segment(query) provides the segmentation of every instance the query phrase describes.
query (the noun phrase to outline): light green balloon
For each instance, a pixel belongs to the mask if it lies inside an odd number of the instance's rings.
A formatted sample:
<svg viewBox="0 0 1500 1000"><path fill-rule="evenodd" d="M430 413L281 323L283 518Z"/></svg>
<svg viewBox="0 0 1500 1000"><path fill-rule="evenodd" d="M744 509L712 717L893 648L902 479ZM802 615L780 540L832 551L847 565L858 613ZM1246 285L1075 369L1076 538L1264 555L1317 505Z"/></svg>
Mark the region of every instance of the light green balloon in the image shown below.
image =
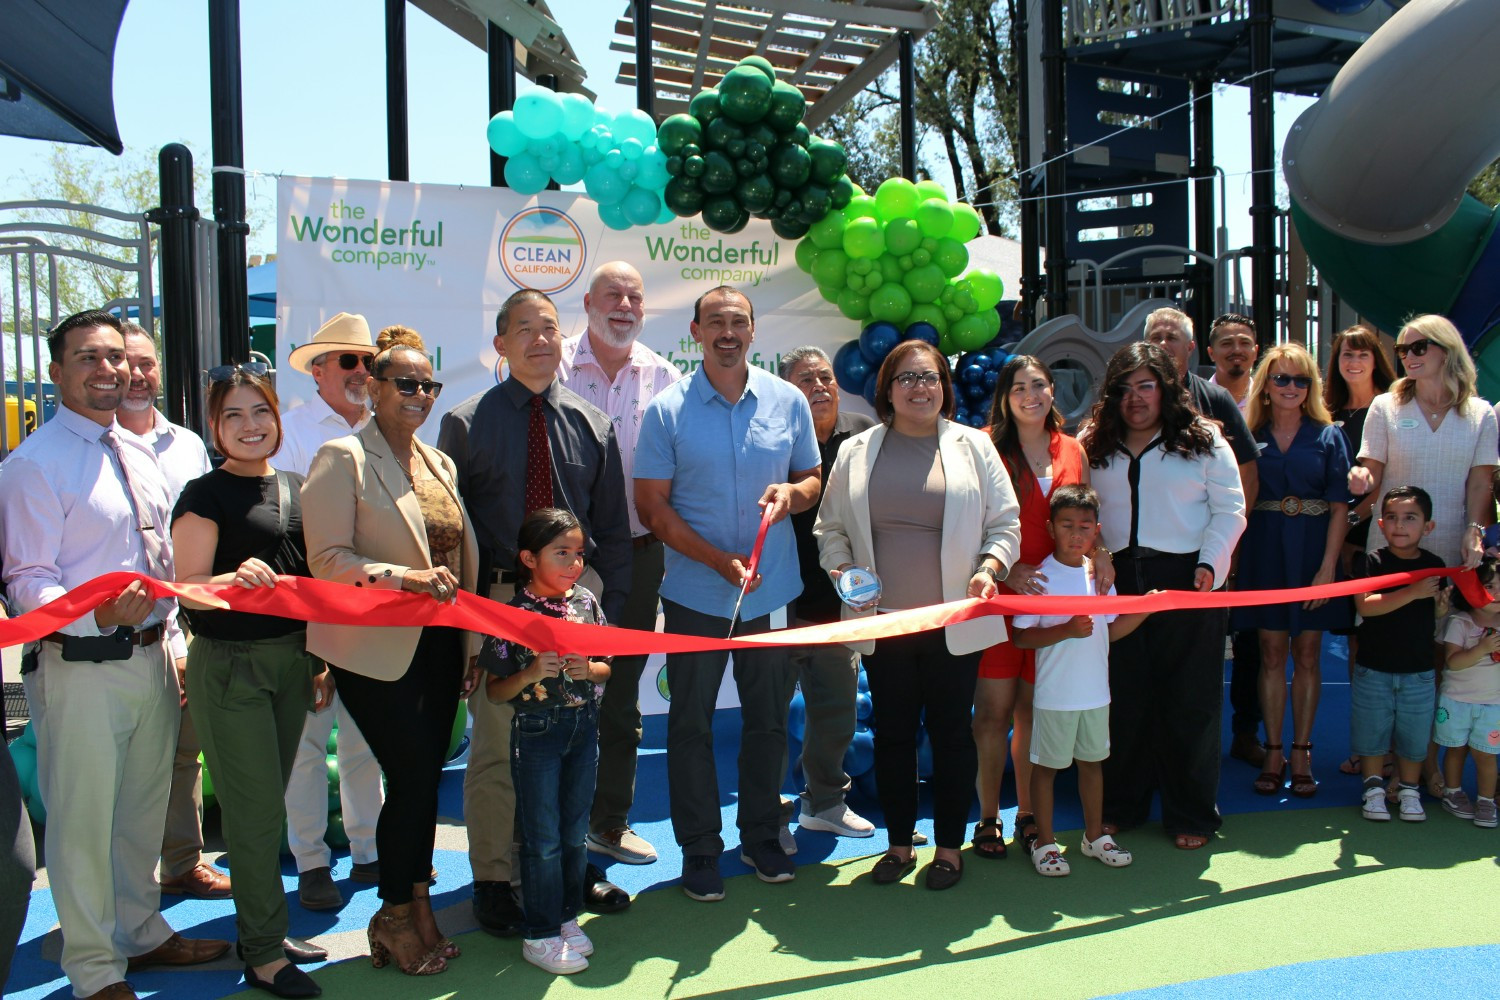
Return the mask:
<svg viewBox="0 0 1500 1000"><path fill-rule="evenodd" d="M940 328L939 349L942 354L946 356L951 356L960 353L960 351L953 339L951 331Z"/></svg>
<svg viewBox="0 0 1500 1000"><path fill-rule="evenodd" d="M832 289L836 291L845 286L849 257L843 250L831 248L819 251L813 261L810 274L820 289Z"/></svg>
<svg viewBox="0 0 1500 1000"><path fill-rule="evenodd" d="M984 321L991 340L999 334L1002 323L1002 318L999 312L993 308L982 310L977 314Z"/></svg>
<svg viewBox="0 0 1500 1000"><path fill-rule="evenodd" d="M794 257L797 267L805 273L811 274L814 259L821 248L815 244L810 234L798 242L795 249Z"/></svg>
<svg viewBox="0 0 1500 1000"><path fill-rule="evenodd" d="M933 253L932 260L943 272L947 277L955 277L962 273L968 265L969 254L965 246L956 240L949 238L945 238L938 241L937 250Z"/></svg>
<svg viewBox="0 0 1500 1000"><path fill-rule="evenodd" d="M919 198L924 201L935 199L939 199L945 203L950 203L950 196L942 184L931 179L925 179L915 183Z"/></svg>
<svg viewBox="0 0 1500 1000"><path fill-rule="evenodd" d="M885 282L900 282L907 270L901 266L899 259L889 252L879 258L880 270Z"/></svg>
<svg viewBox="0 0 1500 1000"><path fill-rule="evenodd" d="M898 256L910 255L920 244L922 233L916 221L908 218L900 218L888 222L885 227L885 238L887 250Z"/></svg>
<svg viewBox="0 0 1500 1000"><path fill-rule="evenodd" d="M885 251L885 244L881 227L875 219L861 218L849 222L845 227L842 239L843 248L849 257L868 259L879 258Z"/></svg>
<svg viewBox="0 0 1500 1000"><path fill-rule="evenodd" d="M977 315L969 314L962 317L950 325L950 332L959 349L966 351L978 350L986 345L992 337L983 320Z"/></svg>
<svg viewBox="0 0 1500 1000"><path fill-rule="evenodd" d="M925 304L935 302L939 297L947 281L946 277L936 265L930 264L924 267L915 268L905 274L902 284L909 292L914 303Z"/></svg>
<svg viewBox="0 0 1500 1000"><path fill-rule="evenodd" d="M915 304L909 312L907 320L908 325L923 322L930 323L942 336L949 330L949 322L941 308L932 304Z"/></svg>
<svg viewBox="0 0 1500 1000"><path fill-rule="evenodd" d="M997 273L986 269L974 269L965 276L978 310L992 310L1003 298L1003 282Z"/></svg>
<svg viewBox="0 0 1500 1000"><path fill-rule="evenodd" d="M887 222L903 217L912 218L920 200L915 183L903 178L897 177L887 179L878 188L875 197L877 211L880 218Z"/></svg>
<svg viewBox="0 0 1500 1000"><path fill-rule="evenodd" d="M959 203L953 205L953 211L954 219L953 224L947 235L961 243L966 243L975 238L983 228L983 220L977 211L967 204Z"/></svg>
<svg viewBox="0 0 1500 1000"><path fill-rule="evenodd" d="M922 234L935 238L947 236L951 231L954 221L953 207L947 202L931 199L920 203L916 209L916 222Z"/></svg>
<svg viewBox="0 0 1500 1000"><path fill-rule="evenodd" d="M869 297L869 307L871 316L876 319L893 322L904 328L906 318L913 305L910 294L902 285L896 282L887 282L874 291Z"/></svg>
<svg viewBox="0 0 1500 1000"><path fill-rule="evenodd" d="M868 296L863 292L847 287L838 295L837 304L842 315L851 320L862 320L868 318L870 314Z"/></svg>
<svg viewBox="0 0 1500 1000"><path fill-rule="evenodd" d="M808 236L819 249L843 248L843 233L846 226L846 220L841 212L830 212L808 229Z"/></svg>
<svg viewBox="0 0 1500 1000"><path fill-rule="evenodd" d="M873 260L867 259L856 259L851 261L849 268L850 272L862 276L869 275L874 269L875 265Z"/></svg>
<svg viewBox="0 0 1500 1000"><path fill-rule="evenodd" d="M827 302L835 305L838 301L840 292L845 290L826 285L818 285L817 289L821 297Z"/></svg>
<svg viewBox="0 0 1500 1000"><path fill-rule="evenodd" d="M841 212L847 222L860 218L876 218L877 208L874 197L861 193L855 195Z"/></svg>

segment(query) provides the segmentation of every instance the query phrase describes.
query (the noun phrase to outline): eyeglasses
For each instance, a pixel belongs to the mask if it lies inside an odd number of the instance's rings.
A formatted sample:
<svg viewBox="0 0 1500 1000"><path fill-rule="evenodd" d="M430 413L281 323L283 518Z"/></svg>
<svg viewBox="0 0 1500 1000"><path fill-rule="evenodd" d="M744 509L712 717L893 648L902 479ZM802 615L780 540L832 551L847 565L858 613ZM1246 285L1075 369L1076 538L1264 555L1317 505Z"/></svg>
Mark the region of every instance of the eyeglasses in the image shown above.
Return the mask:
<svg viewBox="0 0 1500 1000"><path fill-rule="evenodd" d="M1112 393L1123 399L1132 395L1143 397L1153 395L1159 390L1159 382L1155 380L1143 380L1135 383L1119 383L1112 387Z"/></svg>
<svg viewBox="0 0 1500 1000"><path fill-rule="evenodd" d="M1290 385L1302 390L1310 389L1313 380L1308 376L1283 373L1272 373L1269 380L1278 388L1284 388Z"/></svg>
<svg viewBox="0 0 1500 1000"><path fill-rule="evenodd" d="M941 375L937 371L929 370L921 373L903 372L894 376L894 381L903 389L910 389L917 384L930 388L938 386L941 382Z"/></svg>
<svg viewBox="0 0 1500 1000"><path fill-rule="evenodd" d="M268 374L270 367L266 363L258 362L249 362L241 364L226 364L213 367L206 372L207 378L210 383L230 381L237 372L257 377L263 377Z"/></svg>
<svg viewBox="0 0 1500 1000"><path fill-rule="evenodd" d="M1412 341L1406 344L1397 344L1394 349L1399 359L1409 354L1419 357L1425 356L1430 348L1435 347L1441 348L1443 346L1430 339L1425 338Z"/></svg>
<svg viewBox="0 0 1500 1000"><path fill-rule="evenodd" d="M373 354L347 352L333 356L342 370L352 371L358 367L362 366L368 371L373 360ZM327 364L333 359L326 355L314 363Z"/></svg>
<svg viewBox="0 0 1500 1000"><path fill-rule="evenodd" d="M401 377L374 377L375 381L392 383L400 395L408 397L415 396L420 391L431 396L435 399L439 396L443 387L443 383L427 379L420 380L412 377Z"/></svg>

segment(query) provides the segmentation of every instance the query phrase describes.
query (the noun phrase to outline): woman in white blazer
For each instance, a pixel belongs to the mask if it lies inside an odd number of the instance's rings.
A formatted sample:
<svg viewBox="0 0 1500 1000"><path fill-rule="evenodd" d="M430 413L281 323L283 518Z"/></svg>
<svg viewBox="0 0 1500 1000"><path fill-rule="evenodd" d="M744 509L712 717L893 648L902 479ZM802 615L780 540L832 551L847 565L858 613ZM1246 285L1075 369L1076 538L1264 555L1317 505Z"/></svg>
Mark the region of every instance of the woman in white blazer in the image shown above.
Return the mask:
<svg viewBox="0 0 1500 1000"><path fill-rule="evenodd" d="M830 473L815 528L822 566L836 580L843 570L855 565L873 568L884 584L878 611L904 610L972 597L991 598L1019 553L1019 505L992 442L982 432L953 422L956 400L946 359L930 344L914 340L897 345L878 373L875 406L882 423L844 442ZM872 878L883 885L900 880L916 866L912 842L918 802L917 745L923 719L932 748L936 856L925 877L929 889L947 889L961 879L960 853L975 785L977 758L970 724L980 651L1005 639L1004 624L1000 616L987 616L929 632L851 645L864 656L874 708L876 781L891 847L875 866Z"/></svg>
<svg viewBox="0 0 1500 1000"><path fill-rule="evenodd" d="M302 493L308 561L314 577L373 589L414 591L445 602L475 588L478 554L474 533L457 492L452 459L415 438L440 390L416 332L395 326L381 333L371 371L370 395L375 415L360 433L325 443L314 459ZM469 657L478 651L469 633L445 627L369 627L313 624L308 627L308 650L331 664L340 696L374 752L386 778L387 794L377 825L382 908L372 919L368 933L373 963L379 968L392 959L407 974L439 973L460 950L437 930L428 894L438 803L438 786L459 698L471 691L478 676Z"/></svg>

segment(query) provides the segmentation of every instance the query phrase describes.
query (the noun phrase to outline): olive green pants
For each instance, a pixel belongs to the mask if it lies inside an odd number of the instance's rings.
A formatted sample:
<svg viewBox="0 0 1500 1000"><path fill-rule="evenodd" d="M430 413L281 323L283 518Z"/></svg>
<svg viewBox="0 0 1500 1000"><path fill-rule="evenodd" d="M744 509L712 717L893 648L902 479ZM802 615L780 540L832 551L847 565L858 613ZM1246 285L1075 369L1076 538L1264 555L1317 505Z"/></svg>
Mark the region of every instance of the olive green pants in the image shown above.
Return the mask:
<svg viewBox="0 0 1500 1000"><path fill-rule="evenodd" d="M306 652L306 634L300 631L284 637L231 643L196 634L190 646L186 676L189 708L203 748L205 762L222 815L222 831L231 859L238 933L245 961L254 966L280 958L289 923L280 869L279 847L285 820L284 792L312 698L312 678L322 670L322 663Z"/></svg>

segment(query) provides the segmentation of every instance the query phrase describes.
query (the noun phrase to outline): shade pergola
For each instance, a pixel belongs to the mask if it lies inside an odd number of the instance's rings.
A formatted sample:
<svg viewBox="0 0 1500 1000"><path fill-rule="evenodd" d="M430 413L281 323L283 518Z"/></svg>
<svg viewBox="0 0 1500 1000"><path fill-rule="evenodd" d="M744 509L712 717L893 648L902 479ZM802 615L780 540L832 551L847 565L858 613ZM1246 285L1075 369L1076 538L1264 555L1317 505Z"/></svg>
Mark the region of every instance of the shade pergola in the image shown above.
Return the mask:
<svg viewBox="0 0 1500 1000"><path fill-rule="evenodd" d="M555 21L545 0L409 0L412 4L482 50L487 50L494 39L491 26L505 33L513 46L515 70L532 82L547 77L556 82L553 89L563 92L576 92L592 98L595 94L583 85L587 74L561 28Z"/></svg>
<svg viewBox="0 0 1500 1000"><path fill-rule="evenodd" d="M775 65L779 77L801 89L809 105L804 121L814 130L899 60L904 34L909 45L938 25L939 11L927 0L757 0L753 4L723 3L712 0L653 0L648 8L653 114L658 120L686 110L691 96L717 83L740 59L759 54ZM634 2L617 22L617 37L610 48L635 57L621 64L617 82L637 86L639 56Z"/></svg>

